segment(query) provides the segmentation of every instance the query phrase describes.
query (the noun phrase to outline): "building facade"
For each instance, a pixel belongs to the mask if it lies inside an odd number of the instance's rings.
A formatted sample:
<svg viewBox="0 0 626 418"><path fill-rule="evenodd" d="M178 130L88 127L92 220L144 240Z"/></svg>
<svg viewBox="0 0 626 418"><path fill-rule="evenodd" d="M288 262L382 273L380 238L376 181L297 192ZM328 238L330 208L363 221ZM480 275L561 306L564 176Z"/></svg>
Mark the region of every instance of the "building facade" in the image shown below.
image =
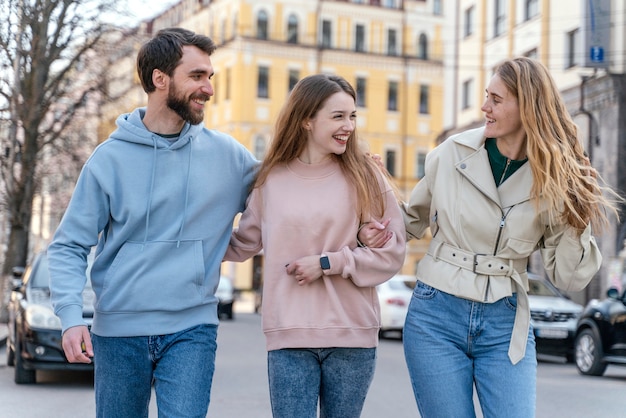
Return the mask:
<svg viewBox="0 0 626 418"><path fill-rule="evenodd" d="M626 190L624 124L625 81L626 5L620 0L345 0L182 0L160 15L139 25L141 42L163 27L182 26L211 37L219 46L212 59L216 72L214 79L215 95L207 107L205 125L231 134L261 159L271 139L274 120L294 84L304 76L320 72L340 74L353 84L358 94L358 132L371 152L380 155L405 198L423 175L425 154L451 133L484 124L482 105L485 89L495 66L503 59L521 55L536 58L549 67L580 130L580 138L592 162L606 182L624 195ZM572 296L582 302L603 296L608 287L621 281L626 230L622 222L612 218L610 228L597 238L605 259L602 269L585 292ZM257 286L262 256L247 263L224 265L225 273L236 280L237 287ZM403 273L411 275L428 246L429 239L409 242ZM121 105L111 106L117 112L140 105L145 96L139 88ZM541 261L538 255L531 260L531 270L541 274Z"/></svg>

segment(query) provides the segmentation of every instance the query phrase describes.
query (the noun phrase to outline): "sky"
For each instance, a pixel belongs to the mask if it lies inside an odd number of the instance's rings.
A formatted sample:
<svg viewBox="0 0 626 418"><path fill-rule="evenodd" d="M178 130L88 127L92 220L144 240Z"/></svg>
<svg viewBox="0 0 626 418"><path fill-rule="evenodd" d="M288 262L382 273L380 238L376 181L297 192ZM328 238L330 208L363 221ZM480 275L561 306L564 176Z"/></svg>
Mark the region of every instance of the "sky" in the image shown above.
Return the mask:
<svg viewBox="0 0 626 418"><path fill-rule="evenodd" d="M138 20L145 20L153 17L159 14L165 10L170 6L179 2L181 0L126 0L130 11L132 13L136 16Z"/></svg>

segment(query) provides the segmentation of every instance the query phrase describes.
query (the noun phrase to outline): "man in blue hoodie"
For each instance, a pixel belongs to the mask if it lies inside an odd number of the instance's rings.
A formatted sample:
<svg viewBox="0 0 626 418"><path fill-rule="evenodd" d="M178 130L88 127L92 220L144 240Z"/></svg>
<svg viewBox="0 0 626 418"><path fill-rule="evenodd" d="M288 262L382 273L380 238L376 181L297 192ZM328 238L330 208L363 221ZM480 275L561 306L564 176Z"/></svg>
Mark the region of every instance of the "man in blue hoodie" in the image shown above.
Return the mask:
<svg viewBox="0 0 626 418"><path fill-rule="evenodd" d="M184 29L163 29L139 50L137 68L142 85L148 96L147 106L117 118L117 130L93 152L83 168L67 210L48 250L53 306L62 323L64 351L69 362L94 362L97 417L147 417L152 383L155 390L160 416L206 417L215 362L218 319L215 292L218 285L220 265L229 241L235 215L243 210L258 163L250 153L232 137L203 127L204 105L214 93L211 81L213 70L210 58L216 47L211 39ZM91 332L83 321L81 294L86 281L87 256L93 246L97 249L90 277L96 294L95 312Z"/></svg>

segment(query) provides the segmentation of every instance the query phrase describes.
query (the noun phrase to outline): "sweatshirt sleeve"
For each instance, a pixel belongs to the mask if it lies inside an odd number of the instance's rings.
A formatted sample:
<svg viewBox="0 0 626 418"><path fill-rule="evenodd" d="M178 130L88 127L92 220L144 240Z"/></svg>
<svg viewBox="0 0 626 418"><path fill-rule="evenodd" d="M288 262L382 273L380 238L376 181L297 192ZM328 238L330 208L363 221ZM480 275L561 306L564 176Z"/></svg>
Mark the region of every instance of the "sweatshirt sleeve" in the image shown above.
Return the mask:
<svg viewBox="0 0 626 418"><path fill-rule="evenodd" d="M231 237L226 253L224 257L224 261L230 261L241 262L259 253L263 247L262 238L260 207L261 198L259 189L255 188L250 195L247 202L246 207L241 216L239 222L238 227L234 228Z"/></svg>
<svg viewBox="0 0 626 418"><path fill-rule="evenodd" d="M328 252L324 253L329 257L331 267L327 274L338 274L347 279L351 279L358 287L372 287L388 280L402 268L406 253L405 242L405 229L401 211L393 191L388 186L385 193L386 201L386 209L381 221L385 219L392 219L387 228L393 233L392 237L382 248L357 247L353 249L346 247L337 252ZM354 230L355 239L358 231Z"/></svg>
<svg viewBox="0 0 626 418"><path fill-rule="evenodd" d="M580 291L588 284L601 267L602 257L595 240L591 233L591 225L587 226L582 232L570 226L564 225L560 227L547 228L540 251L549 278L555 286L562 290L569 291Z"/></svg>
<svg viewBox="0 0 626 418"><path fill-rule="evenodd" d="M68 328L84 324L82 312L82 294L86 281L87 257L92 247L97 244L98 234L105 226L108 218L105 214L109 213L108 202L97 180L86 165L80 175L71 199L60 224L47 251L49 265L51 298L55 313L60 318L63 332Z"/></svg>

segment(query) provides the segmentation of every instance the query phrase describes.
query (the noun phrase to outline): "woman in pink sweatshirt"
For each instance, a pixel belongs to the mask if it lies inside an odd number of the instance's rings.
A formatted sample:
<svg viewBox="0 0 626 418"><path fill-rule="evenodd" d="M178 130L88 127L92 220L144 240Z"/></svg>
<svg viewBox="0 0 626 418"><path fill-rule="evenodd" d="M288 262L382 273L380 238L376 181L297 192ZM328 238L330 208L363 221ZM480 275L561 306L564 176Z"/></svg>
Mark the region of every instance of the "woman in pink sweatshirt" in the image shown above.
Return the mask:
<svg viewBox="0 0 626 418"><path fill-rule="evenodd" d="M295 86L276 123L274 140L262 165L238 227L233 233L225 261L243 261L264 249L263 325L268 351L268 373L272 411L275 418L315 418L319 405L321 417L359 418L374 373L380 314L375 286L387 280L401 269L405 254L405 227L392 184L359 145L356 133L356 93L350 84L340 76L319 74L306 77ZM380 248L362 247L357 240L358 228L371 220L385 225L387 233Z"/></svg>

